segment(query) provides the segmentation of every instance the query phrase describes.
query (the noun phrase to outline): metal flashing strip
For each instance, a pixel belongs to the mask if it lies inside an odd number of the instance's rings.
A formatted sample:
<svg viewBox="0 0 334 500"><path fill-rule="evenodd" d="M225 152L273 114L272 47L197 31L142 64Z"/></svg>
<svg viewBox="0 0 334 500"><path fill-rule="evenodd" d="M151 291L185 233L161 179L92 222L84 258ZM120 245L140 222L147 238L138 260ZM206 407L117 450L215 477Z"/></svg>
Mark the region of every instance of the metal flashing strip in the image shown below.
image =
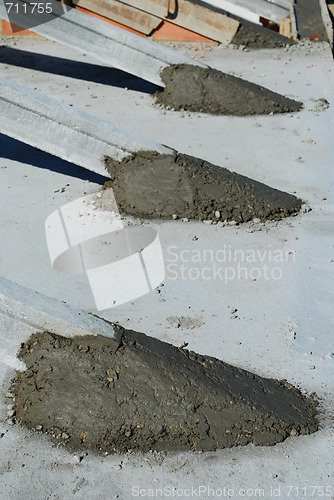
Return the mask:
<svg viewBox="0 0 334 500"><path fill-rule="evenodd" d="M78 11L75 9L71 9L66 13L60 16L50 14L49 21L39 25L38 13L29 14L29 21L30 25L35 21L34 27L29 28L36 33L59 43L73 48L84 53L89 54L105 63L141 78L159 86L164 87L160 77L161 70L172 64L183 63L205 66L178 52L126 31L111 24ZM26 28L27 20L23 13L16 17L15 23ZM0 0L0 18L8 20L8 15L4 3ZM31 4L31 0L26 0L26 3Z"/></svg>
<svg viewBox="0 0 334 500"><path fill-rule="evenodd" d="M0 313L8 317L42 331L44 330L68 336L81 335L103 335L109 337L114 337L114 329L111 323L91 313L78 309L73 308L63 302L57 300L1 277L0 278Z"/></svg>
<svg viewBox="0 0 334 500"><path fill-rule="evenodd" d="M280 25L282 19L289 17L290 4L285 0L276 0L275 1L265 0L203 0L204 2L224 10L238 16L246 19L252 22L259 23L259 19L260 17L268 19Z"/></svg>
<svg viewBox="0 0 334 500"><path fill-rule="evenodd" d="M134 152L141 150L152 150L168 154L172 151L168 148L120 129L105 121L71 107L57 100L40 93L33 91L2 78L0 78L0 102L1 116L0 131L4 134L92 171L103 176L108 176L102 160L103 156L109 156L119 161Z"/></svg>

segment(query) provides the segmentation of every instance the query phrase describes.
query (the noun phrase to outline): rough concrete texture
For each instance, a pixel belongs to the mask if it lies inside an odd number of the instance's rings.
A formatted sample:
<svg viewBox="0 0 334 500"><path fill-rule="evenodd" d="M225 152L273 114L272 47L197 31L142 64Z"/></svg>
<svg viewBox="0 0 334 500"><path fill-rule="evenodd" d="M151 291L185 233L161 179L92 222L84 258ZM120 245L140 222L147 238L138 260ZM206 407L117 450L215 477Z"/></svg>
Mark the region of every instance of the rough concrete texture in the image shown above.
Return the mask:
<svg viewBox="0 0 334 500"><path fill-rule="evenodd" d="M321 13L320 4L319 0L318 1L312 0L299 0L295 5L296 20L298 28L298 32L301 38L302 39L309 38L315 41L319 40L324 41L328 41L328 39L322 17Z"/></svg>
<svg viewBox="0 0 334 500"><path fill-rule="evenodd" d="M252 26L245 23L240 24L239 28L236 34L233 39L233 44L246 47L252 49L274 48L278 48L283 47L289 45L293 45L295 42L292 40L282 36L275 32L265 28L261 28L260 26Z"/></svg>
<svg viewBox="0 0 334 500"><path fill-rule="evenodd" d="M84 336L68 338L46 332L33 334L22 346L18 357L27 364L27 370L18 374L13 387L17 420L28 427L50 433L73 449L88 448L95 452L125 452L129 450L212 450L250 443L258 445L273 445L290 436L313 433L318 427L316 412L317 402L311 397L303 396L299 390L286 382L263 378L215 359L184 350L137 332L127 330L118 326L115 339L99 336Z"/></svg>
<svg viewBox="0 0 334 500"><path fill-rule="evenodd" d="M184 64L167 66L161 73L161 78L165 85L164 89L157 91L154 95L157 104L177 110L182 110L207 113L215 115L226 115L241 116L293 112L302 109L302 103L285 97L258 85L211 68L206 68Z"/></svg>
<svg viewBox="0 0 334 500"><path fill-rule="evenodd" d="M172 218L176 216L204 220L216 220L220 219L229 221L244 222L257 218L264 220L277 220L298 212L301 207L301 200L290 194L279 191L256 181L205 161L185 154L163 155L153 152L140 152L130 157L125 158L121 163L109 158L105 158L105 163L112 180L106 182L105 186L113 189L118 206L121 211L131 215L148 218Z"/></svg>

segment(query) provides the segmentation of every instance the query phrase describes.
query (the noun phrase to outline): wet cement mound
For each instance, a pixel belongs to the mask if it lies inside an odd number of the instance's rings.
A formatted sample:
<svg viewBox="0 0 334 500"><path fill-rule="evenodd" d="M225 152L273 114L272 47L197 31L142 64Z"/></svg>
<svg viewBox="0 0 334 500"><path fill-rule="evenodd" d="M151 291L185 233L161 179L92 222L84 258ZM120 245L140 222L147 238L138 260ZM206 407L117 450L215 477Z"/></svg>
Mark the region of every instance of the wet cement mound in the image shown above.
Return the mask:
<svg viewBox="0 0 334 500"><path fill-rule="evenodd" d="M112 187L120 211L135 216L147 218L172 218L174 213L181 217L203 220L217 220L217 216L222 220L241 222L246 222L256 218L263 220L277 220L298 212L302 204L301 200L292 195L277 190L251 179L205 161L188 155L177 153L169 155L163 155L158 153L141 151L119 162L109 158L105 158L105 164L112 180L106 182L105 187Z"/></svg>
<svg viewBox="0 0 334 500"><path fill-rule="evenodd" d="M18 374L12 389L16 396L16 420L28 427L50 433L73 449L86 448L98 453L126 452L130 449L143 451L156 450L212 450L251 443L258 445L274 445L288 437L315 432L318 427L316 412L317 402L311 397L303 396L300 391L286 382L263 378L215 359L184 350L137 332L116 327L115 339L98 336L91 336L68 338L46 332L34 334L21 347L19 357L27 364L27 370Z"/></svg>
<svg viewBox="0 0 334 500"><path fill-rule="evenodd" d="M240 45L252 49L275 48L279 48L284 47L288 45L294 45L295 43L293 40L283 36L266 28L259 26L254 27L245 23L240 25L236 34L233 39L233 45Z"/></svg>
<svg viewBox="0 0 334 500"><path fill-rule="evenodd" d="M226 74L214 69L200 67L192 65L181 64L165 67L161 74L161 78L165 85L164 89L158 90L154 95L157 104L176 110L182 110L207 113L217 115L226 115L241 116L293 112L301 109L303 103L295 101L273 92L263 87L231 75Z"/></svg>

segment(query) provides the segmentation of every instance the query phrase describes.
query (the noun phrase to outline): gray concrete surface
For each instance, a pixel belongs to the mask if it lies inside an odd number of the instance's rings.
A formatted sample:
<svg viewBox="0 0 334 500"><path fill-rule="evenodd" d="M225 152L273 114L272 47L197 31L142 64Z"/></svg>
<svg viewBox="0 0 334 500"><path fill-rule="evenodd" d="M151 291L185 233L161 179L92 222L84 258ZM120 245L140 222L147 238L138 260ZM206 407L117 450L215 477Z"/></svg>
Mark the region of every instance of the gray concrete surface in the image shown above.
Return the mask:
<svg viewBox="0 0 334 500"><path fill-rule="evenodd" d="M304 490L309 498L331 497L333 482L333 332L333 218L334 214L333 143L334 68L330 48L325 43L288 49L251 52L219 48L209 51L184 47L190 57L202 56L205 62L219 69L253 81L304 103L304 109L296 115L232 118L164 111L153 106L153 98L126 75L96 66L93 59L49 42L36 41L6 42L12 46L0 48L0 70L4 77L38 90L103 119L111 119L118 126L211 162L299 196L309 204L312 211L281 222L266 224L256 221L243 226L210 225L194 221L149 222L159 233L165 256L166 276L163 285L156 292L106 312L104 318L178 345L187 342L190 349L210 355L267 377L284 378L306 392L315 391L321 399L322 414L320 432L267 448L249 446L209 453L149 454L143 455L130 452L124 456L94 457L83 449L79 457L51 444L47 437L6 423L8 402L5 397L15 368L23 368L14 356L21 343L37 328L0 312L1 350L0 460L2 499L98 499L147 497L162 487L165 497L198 497L200 486L203 498L209 498L209 487L227 498L277 497L292 498ZM104 179L54 157L0 135L0 276L76 308L94 312L94 303L86 276L59 274L51 268L44 233L45 218L55 209L67 202L99 190ZM256 252L253 262L244 261L249 250ZM269 269L269 280L261 272L265 263ZM238 264L247 270L238 277ZM283 257L275 261L269 250ZM134 224L148 224L148 221L134 220ZM259 270L261 275L251 274L253 268ZM221 252L227 251L224 261Z"/></svg>

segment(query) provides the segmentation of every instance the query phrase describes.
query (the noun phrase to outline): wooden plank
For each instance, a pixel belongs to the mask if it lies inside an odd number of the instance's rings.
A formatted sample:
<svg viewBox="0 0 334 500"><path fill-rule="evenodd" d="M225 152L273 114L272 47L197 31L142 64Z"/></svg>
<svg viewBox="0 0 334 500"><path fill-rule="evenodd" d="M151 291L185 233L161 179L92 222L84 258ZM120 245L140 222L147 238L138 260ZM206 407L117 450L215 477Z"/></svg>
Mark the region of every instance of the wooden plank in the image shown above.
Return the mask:
<svg viewBox="0 0 334 500"><path fill-rule="evenodd" d="M217 12L214 12L202 6L194 4L185 0L116 0L117 3L124 3L145 11L153 13L177 25L190 30L210 39L223 43L230 43L235 35L239 26L237 21ZM112 0L108 1L112 4Z"/></svg>
<svg viewBox="0 0 334 500"><path fill-rule="evenodd" d="M185 0L180 1L176 1L176 16L169 15L168 21L198 33L221 43L230 43L234 37L239 27L239 22L224 15L217 12L214 12L199 5L193 4Z"/></svg>
<svg viewBox="0 0 334 500"><path fill-rule="evenodd" d="M168 14L168 7L170 3L174 3L175 0L171 2L168 0L118 0L119 2L133 7L161 18L166 18Z"/></svg>
<svg viewBox="0 0 334 500"><path fill-rule="evenodd" d="M284 36L290 39L297 41L298 37L297 27L293 1L291 1L290 6L289 13L289 17L282 19L279 26L279 33Z"/></svg>
<svg viewBox="0 0 334 500"><path fill-rule="evenodd" d="M289 38L291 37L291 23L290 18L285 18L281 20L279 27L279 32L281 35L286 37Z"/></svg>
<svg viewBox="0 0 334 500"><path fill-rule="evenodd" d="M168 21L162 21L162 25L152 34L152 39L158 41L163 41L196 42L210 44L217 44L210 39L199 34L172 23Z"/></svg>
<svg viewBox="0 0 334 500"><path fill-rule="evenodd" d="M110 24L114 26L130 33L132 33L143 38L146 38L146 35L131 28L130 27L123 24L117 23L117 22L91 11L89 11L78 6L76 6L76 11L81 12L85 14L100 20L106 23ZM153 32L156 33L157 29Z"/></svg>
<svg viewBox="0 0 334 500"><path fill-rule="evenodd" d="M99 3L95 0L73 0L73 4L101 15L108 19L111 19L119 23L148 36L152 34L155 29L161 24L161 19L148 13L140 11L133 7L114 0L99 0Z"/></svg>

